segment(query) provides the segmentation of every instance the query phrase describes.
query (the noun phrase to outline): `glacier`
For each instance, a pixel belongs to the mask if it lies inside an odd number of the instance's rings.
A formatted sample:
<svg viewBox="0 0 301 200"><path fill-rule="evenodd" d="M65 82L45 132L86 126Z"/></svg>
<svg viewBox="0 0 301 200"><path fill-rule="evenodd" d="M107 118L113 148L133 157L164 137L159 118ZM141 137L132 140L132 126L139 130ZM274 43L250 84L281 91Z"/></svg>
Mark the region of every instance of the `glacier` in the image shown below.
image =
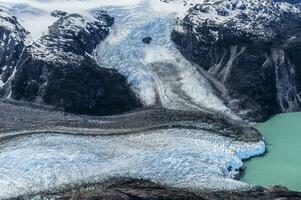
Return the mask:
<svg viewBox="0 0 301 200"><path fill-rule="evenodd" d="M200 130L178 129L168 129L130 135L110 136L76 136L42 133L17 138L0 144L0 199L21 195L38 193L44 191L56 190L76 185L104 182L112 178L137 178L150 180L158 183L181 188L186 188L197 191L198 188L215 190L246 189L252 188L248 184L233 180L239 168L243 166L242 159L261 154L265 151L264 142L250 143L240 142Z"/></svg>
<svg viewBox="0 0 301 200"><path fill-rule="evenodd" d="M170 4L171 9L164 9L165 4L159 1L144 1L134 6L117 8L115 7L103 8L116 19L110 35L105 42L101 43L95 51L95 54L100 66L107 68L112 68L116 69L122 74L127 77L129 82L138 96L146 106L152 106L159 104L166 108L182 110L202 110L204 109L213 110L234 116L217 95L204 75L193 65L184 58L170 39L171 32L175 25L178 16L182 15L184 9L179 9L179 3ZM149 44L144 44L142 41L144 37L151 37L153 41Z"/></svg>

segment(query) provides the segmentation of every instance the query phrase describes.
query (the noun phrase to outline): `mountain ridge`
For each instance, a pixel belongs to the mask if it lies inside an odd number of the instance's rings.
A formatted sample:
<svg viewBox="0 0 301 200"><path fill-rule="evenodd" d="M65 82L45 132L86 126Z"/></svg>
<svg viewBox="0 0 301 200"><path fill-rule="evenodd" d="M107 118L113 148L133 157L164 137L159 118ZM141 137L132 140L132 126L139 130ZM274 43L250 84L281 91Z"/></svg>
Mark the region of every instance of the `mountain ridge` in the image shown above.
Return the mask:
<svg viewBox="0 0 301 200"><path fill-rule="evenodd" d="M109 33L109 28L115 20L100 10L95 16L94 21L88 21L80 15L76 14L69 14L58 19L49 29L48 34L41 36L40 40L34 41L30 46L25 44L27 33L24 29L20 29L24 32L19 39L22 52L18 51L18 55L12 54L14 64L11 68L10 78L2 79L1 96L18 100L22 100L51 105L68 112L83 114L96 114L109 115L127 111L140 106L139 101L130 90L128 85L122 76L113 70L104 69L99 66L91 55L95 48ZM12 27L21 27L17 22L16 18L8 16ZM15 42L11 45L17 46ZM20 30L16 28L16 33Z"/></svg>
<svg viewBox="0 0 301 200"><path fill-rule="evenodd" d="M202 4L198 4L192 7L184 18L178 22L178 27L172 32L172 40L177 44L178 48L187 59L197 64L201 68L205 70L221 84L225 86L226 90L220 91L228 102L227 104L244 118L254 121L262 121L279 112L299 111L301 107L299 84L301 84L298 75L300 67L297 60L296 52L299 52L300 41L299 34L300 34L299 25L301 21L300 9L291 4L282 2L278 3L267 0L258 0L254 1L244 0L238 0L236 1L212 1ZM245 110L242 114L241 110Z"/></svg>

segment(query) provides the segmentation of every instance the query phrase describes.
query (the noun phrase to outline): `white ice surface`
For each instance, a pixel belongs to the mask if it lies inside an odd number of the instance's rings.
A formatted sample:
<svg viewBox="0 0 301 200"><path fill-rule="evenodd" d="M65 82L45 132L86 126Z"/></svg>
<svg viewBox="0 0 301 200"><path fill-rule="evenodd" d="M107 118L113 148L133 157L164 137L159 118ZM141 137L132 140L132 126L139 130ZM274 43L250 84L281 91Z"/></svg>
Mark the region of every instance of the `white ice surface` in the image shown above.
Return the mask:
<svg viewBox="0 0 301 200"><path fill-rule="evenodd" d="M115 23L108 38L98 46L95 53L100 66L107 68L112 68L116 69L122 74L128 78L128 82L132 85L133 90L146 106L151 106L158 103L169 109L194 110L208 109L232 115L231 111L224 105L223 101L216 96L210 84L204 76L198 71L196 67L186 60L178 50L170 38L172 30L175 26L177 18L185 13L189 7L185 6L181 3L164 3L158 0L148 0L132 6L108 7L102 8L115 18ZM152 37L152 42L148 45L143 43L142 39L147 36Z"/></svg>
<svg viewBox="0 0 301 200"><path fill-rule="evenodd" d="M124 177L148 179L155 182L183 188L206 188L218 190L223 189L245 189L250 187L246 184L232 179L236 170L243 165L241 158L245 158L263 153L265 148L263 142L249 144L233 141L227 138L196 130L174 129L169 129L149 133L123 136L95 137L86 136L46 135L35 135L0 144L0 199L48 189L55 189L69 184L100 182L109 178ZM233 171L228 171L230 166Z"/></svg>

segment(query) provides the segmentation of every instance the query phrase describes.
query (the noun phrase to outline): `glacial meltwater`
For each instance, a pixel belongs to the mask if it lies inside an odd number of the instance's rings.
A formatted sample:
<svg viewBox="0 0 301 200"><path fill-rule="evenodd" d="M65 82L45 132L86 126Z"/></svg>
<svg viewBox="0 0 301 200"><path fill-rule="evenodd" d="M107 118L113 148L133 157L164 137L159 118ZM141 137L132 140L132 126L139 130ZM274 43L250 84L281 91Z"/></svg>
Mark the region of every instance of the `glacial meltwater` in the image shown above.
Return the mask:
<svg viewBox="0 0 301 200"><path fill-rule="evenodd" d="M301 147L300 143L301 139L301 113L291 113L287 114L282 114L274 117L265 123L259 124L255 127L264 135L267 146L267 153L262 157L257 157L250 160L245 163L246 167L246 171L241 181L253 184L258 184L263 186L276 185L282 185L287 187L292 190L301 191Z"/></svg>

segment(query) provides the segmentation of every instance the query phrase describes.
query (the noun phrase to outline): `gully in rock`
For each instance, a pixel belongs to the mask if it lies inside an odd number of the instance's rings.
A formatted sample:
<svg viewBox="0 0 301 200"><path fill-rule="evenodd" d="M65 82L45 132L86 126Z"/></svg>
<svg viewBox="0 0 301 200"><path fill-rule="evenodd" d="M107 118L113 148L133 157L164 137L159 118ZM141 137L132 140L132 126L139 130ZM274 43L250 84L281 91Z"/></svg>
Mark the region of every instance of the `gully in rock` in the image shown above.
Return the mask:
<svg viewBox="0 0 301 200"><path fill-rule="evenodd" d="M178 22L178 27L172 32L172 39L177 45L182 54L189 60L197 64L220 82L226 87L226 92L224 95L228 96L228 105L244 118L254 121L262 121L279 112L296 111L300 111L300 104L299 89L300 81L298 77L300 67L297 54L299 53L300 43L300 32L299 25L301 21L299 9L291 4L283 3L276 3L272 1L254 1L242 0L240 1L222 1L210 4L197 4L190 9L185 17ZM265 17L266 13L269 8L269 17Z"/></svg>

